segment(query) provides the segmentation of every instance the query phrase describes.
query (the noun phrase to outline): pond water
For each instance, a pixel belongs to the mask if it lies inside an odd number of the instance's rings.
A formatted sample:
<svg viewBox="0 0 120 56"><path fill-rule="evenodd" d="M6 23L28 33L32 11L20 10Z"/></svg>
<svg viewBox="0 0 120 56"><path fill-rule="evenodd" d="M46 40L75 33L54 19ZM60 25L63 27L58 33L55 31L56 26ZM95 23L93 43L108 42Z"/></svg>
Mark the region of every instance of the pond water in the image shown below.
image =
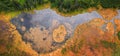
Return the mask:
<svg viewBox="0 0 120 56"><path fill-rule="evenodd" d="M30 44L34 50L38 52L39 53L43 53L50 52L62 46L63 44L64 46L65 41L71 37L72 36L75 29L77 25L82 24L88 22L93 19L98 18L102 18L101 14L100 16L98 12L94 11L93 11L90 13L86 13L80 14L73 16L69 17L65 17L58 14L54 11L53 10L48 8L48 9L39 10L35 10L35 13L33 14L27 13L23 13L19 15L16 17L15 17L11 20L12 24L14 24L19 32L22 36L23 42L24 40L26 44ZM64 39L63 41L59 42L55 41L53 38L53 33L54 29L57 29L60 25L64 25L64 26L66 30L67 34L65 34ZM118 14L119 12L118 16L114 17L116 18L120 18L120 10L118 10ZM58 38L60 38L59 36Z"/></svg>

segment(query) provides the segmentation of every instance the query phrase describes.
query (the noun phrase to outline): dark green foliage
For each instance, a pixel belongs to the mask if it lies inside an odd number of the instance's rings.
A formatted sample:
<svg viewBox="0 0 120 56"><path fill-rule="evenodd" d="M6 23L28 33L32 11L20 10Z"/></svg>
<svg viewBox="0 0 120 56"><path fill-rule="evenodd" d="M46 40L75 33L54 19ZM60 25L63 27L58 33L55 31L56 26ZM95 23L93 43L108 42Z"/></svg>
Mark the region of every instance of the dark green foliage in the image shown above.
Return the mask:
<svg viewBox="0 0 120 56"><path fill-rule="evenodd" d="M120 39L120 30L117 34L119 41Z"/></svg>
<svg viewBox="0 0 120 56"><path fill-rule="evenodd" d="M81 9L86 9L90 7L97 7L97 6L99 3L99 1L93 0L61 0L57 1L55 0L51 0L52 6L53 4L55 8L56 7L60 10L58 11L67 12L73 11L80 8Z"/></svg>
<svg viewBox="0 0 120 56"><path fill-rule="evenodd" d="M120 0L100 0L102 7L107 8L120 8Z"/></svg>
<svg viewBox="0 0 120 56"><path fill-rule="evenodd" d="M29 10L33 8L36 8L37 5L40 5L45 3L49 0L0 0L0 11L10 11L21 10L25 10L25 9Z"/></svg>
<svg viewBox="0 0 120 56"><path fill-rule="evenodd" d="M92 7L98 8L98 5L100 5L104 8L120 8L120 0L56 0L58 1L54 0L50 0L52 4L52 7L56 7L60 10L58 11L67 12L68 12L81 9L86 9Z"/></svg>
<svg viewBox="0 0 120 56"><path fill-rule="evenodd" d="M65 12L69 12L81 9L86 9L92 7L98 8L98 5L100 5L104 8L120 8L120 0L0 0L0 11L8 11L23 10L29 10L33 8L36 8L36 6L49 2L52 4L49 6L53 7L58 8L59 11Z"/></svg>

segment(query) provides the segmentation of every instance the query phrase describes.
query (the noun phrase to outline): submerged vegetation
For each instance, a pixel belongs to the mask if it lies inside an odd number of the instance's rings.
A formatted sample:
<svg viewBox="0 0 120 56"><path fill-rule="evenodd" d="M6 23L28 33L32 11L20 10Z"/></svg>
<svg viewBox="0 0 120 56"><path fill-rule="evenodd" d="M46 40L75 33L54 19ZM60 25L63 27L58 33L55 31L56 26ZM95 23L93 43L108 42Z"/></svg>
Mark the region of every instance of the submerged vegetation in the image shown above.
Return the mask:
<svg viewBox="0 0 120 56"><path fill-rule="evenodd" d="M64 12L69 12L81 9L86 9L92 7L99 8L99 6L102 6L104 8L120 8L120 0L0 0L0 11L8 11L23 10L32 10L30 9L35 8L40 5L47 3L51 3L50 7L55 8L57 8L59 11Z"/></svg>

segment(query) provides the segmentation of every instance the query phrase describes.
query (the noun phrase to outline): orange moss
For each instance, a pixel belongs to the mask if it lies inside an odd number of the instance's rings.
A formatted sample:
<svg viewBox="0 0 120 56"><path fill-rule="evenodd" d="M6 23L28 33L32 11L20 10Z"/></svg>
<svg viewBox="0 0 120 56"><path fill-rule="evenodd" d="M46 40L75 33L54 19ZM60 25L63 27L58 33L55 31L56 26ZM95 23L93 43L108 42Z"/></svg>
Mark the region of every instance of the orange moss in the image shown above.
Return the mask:
<svg viewBox="0 0 120 56"><path fill-rule="evenodd" d="M112 18L118 14L116 10L110 9L102 9L98 11L103 18L107 20L111 20Z"/></svg>
<svg viewBox="0 0 120 56"><path fill-rule="evenodd" d="M15 26L14 26L8 22L1 21L0 24L0 40L5 42L2 43L1 41L0 46L0 53L8 53L9 51L13 51L14 54L16 50L20 50L17 52L21 51L20 52L25 52L25 53L29 55L27 56L36 56L37 54L37 53L25 44L22 40L20 35L16 29ZM4 30L3 31L3 29L4 29ZM21 54L22 54L23 53L21 53ZM24 55L23 54L23 56L24 56Z"/></svg>
<svg viewBox="0 0 120 56"><path fill-rule="evenodd" d="M113 35L115 30L114 29L114 24L113 26L112 22L108 22L106 28L108 33L110 33L110 35Z"/></svg>
<svg viewBox="0 0 120 56"><path fill-rule="evenodd" d="M120 19L115 19L114 21L117 27L116 30L119 31L120 31Z"/></svg>

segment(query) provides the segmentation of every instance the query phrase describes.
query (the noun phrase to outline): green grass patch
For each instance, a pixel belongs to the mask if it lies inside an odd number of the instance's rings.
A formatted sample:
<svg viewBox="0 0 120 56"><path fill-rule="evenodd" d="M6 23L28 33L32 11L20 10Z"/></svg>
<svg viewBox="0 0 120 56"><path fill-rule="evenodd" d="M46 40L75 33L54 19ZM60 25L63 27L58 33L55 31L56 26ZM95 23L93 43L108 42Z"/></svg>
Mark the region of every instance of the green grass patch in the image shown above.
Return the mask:
<svg viewBox="0 0 120 56"><path fill-rule="evenodd" d="M61 51L62 54L65 54L67 50L66 48L63 48Z"/></svg>
<svg viewBox="0 0 120 56"><path fill-rule="evenodd" d="M120 46L118 46L118 44L110 42L105 41L101 41L101 42L105 48L111 48L112 50L112 56L120 56Z"/></svg>
<svg viewBox="0 0 120 56"><path fill-rule="evenodd" d="M112 42L107 42L109 41L102 40L101 42L104 47L107 48L115 49L117 46L117 44Z"/></svg>
<svg viewBox="0 0 120 56"><path fill-rule="evenodd" d="M113 50L112 56L120 56L120 47L117 47L117 48Z"/></svg>

